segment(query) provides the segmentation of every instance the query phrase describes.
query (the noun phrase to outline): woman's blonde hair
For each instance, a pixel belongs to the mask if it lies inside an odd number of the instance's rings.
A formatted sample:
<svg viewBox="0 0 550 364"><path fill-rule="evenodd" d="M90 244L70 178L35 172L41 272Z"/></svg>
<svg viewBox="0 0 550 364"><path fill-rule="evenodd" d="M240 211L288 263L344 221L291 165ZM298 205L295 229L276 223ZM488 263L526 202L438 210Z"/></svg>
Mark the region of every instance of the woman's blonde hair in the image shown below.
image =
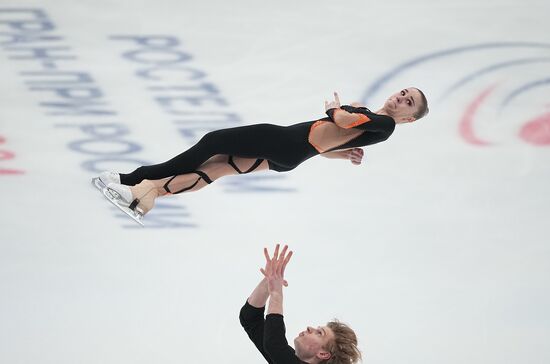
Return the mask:
<svg viewBox="0 0 550 364"><path fill-rule="evenodd" d="M420 89L416 88L419 92L421 97L421 105L418 110L414 113L413 117L417 120L425 116L429 113L428 101L425 95Z"/></svg>

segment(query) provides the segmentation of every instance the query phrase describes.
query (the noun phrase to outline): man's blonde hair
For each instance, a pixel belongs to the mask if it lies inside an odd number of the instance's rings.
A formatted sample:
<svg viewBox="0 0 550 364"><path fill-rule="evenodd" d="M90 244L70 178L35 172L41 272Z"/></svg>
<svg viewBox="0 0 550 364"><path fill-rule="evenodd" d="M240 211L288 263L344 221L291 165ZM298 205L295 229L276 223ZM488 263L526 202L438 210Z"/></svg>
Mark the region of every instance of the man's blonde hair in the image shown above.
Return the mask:
<svg viewBox="0 0 550 364"><path fill-rule="evenodd" d="M321 363L327 364L353 364L358 362L361 358L361 353L357 346L357 338L355 332L347 325L335 319L327 324L334 334L334 339L330 341L325 349L331 353L331 358Z"/></svg>

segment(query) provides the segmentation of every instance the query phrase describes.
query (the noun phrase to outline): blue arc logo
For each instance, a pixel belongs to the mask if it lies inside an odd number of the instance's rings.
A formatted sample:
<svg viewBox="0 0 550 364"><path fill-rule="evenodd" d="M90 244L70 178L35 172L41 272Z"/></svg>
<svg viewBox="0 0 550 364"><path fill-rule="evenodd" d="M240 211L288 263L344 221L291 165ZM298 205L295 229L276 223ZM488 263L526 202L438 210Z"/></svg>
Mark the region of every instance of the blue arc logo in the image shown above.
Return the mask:
<svg viewBox="0 0 550 364"><path fill-rule="evenodd" d="M420 56L402 63L385 73L368 86L361 99L368 105L373 98L406 86L414 86L414 78L421 81L427 78L434 85L424 88L430 101L431 110L442 108L453 108L457 102L461 106L457 113L457 130L464 141L472 145L483 146L495 144L495 139L502 138L503 130L513 134L515 138L536 146L550 146L550 44L527 42L500 42L465 46L442 50Z"/></svg>

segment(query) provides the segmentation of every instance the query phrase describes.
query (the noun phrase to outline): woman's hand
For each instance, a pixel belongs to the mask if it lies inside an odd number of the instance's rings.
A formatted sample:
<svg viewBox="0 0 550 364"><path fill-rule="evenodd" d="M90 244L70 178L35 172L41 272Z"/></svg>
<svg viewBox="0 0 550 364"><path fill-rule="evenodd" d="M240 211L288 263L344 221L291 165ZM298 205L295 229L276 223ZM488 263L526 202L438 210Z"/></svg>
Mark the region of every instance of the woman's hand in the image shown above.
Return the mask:
<svg viewBox="0 0 550 364"><path fill-rule="evenodd" d="M340 108L341 104L337 92L334 92L334 96L335 100L330 102L325 101L325 111L326 111L333 108Z"/></svg>
<svg viewBox="0 0 550 364"><path fill-rule="evenodd" d="M266 263L265 268L260 269L261 273L265 276L268 284L268 290L270 294L275 293L282 293L282 286L288 286L287 282L284 278L284 272L287 264L292 256L293 252L289 251L287 255L288 246L285 245L279 255L279 244L277 244L272 258L270 258L267 248L264 248L264 255L266 259Z"/></svg>
<svg viewBox="0 0 550 364"><path fill-rule="evenodd" d="M347 149L348 158L351 162L351 163L355 165L359 165L362 163L362 159L364 155L364 153L363 149L359 148L353 148L348 150Z"/></svg>

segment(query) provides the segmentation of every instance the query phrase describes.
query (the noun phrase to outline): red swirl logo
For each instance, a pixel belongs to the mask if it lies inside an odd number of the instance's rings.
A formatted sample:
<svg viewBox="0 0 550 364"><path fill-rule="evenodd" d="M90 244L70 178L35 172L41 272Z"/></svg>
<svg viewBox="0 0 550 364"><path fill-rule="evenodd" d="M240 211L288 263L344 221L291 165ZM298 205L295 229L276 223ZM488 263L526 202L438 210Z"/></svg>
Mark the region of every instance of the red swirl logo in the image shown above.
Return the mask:
<svg viewBox="0 0 550 364"><path fill-rule="evenodd" d="M8 150L2 149L0 149L0 162L2 162L12 160L15 158L15 153L12 152ZM16 169L6 168L4 168L0 167L0 175L15 175L24 174L24 171ZM0 145L7 143L5 137L1 136L0 137Z"/></svg>

